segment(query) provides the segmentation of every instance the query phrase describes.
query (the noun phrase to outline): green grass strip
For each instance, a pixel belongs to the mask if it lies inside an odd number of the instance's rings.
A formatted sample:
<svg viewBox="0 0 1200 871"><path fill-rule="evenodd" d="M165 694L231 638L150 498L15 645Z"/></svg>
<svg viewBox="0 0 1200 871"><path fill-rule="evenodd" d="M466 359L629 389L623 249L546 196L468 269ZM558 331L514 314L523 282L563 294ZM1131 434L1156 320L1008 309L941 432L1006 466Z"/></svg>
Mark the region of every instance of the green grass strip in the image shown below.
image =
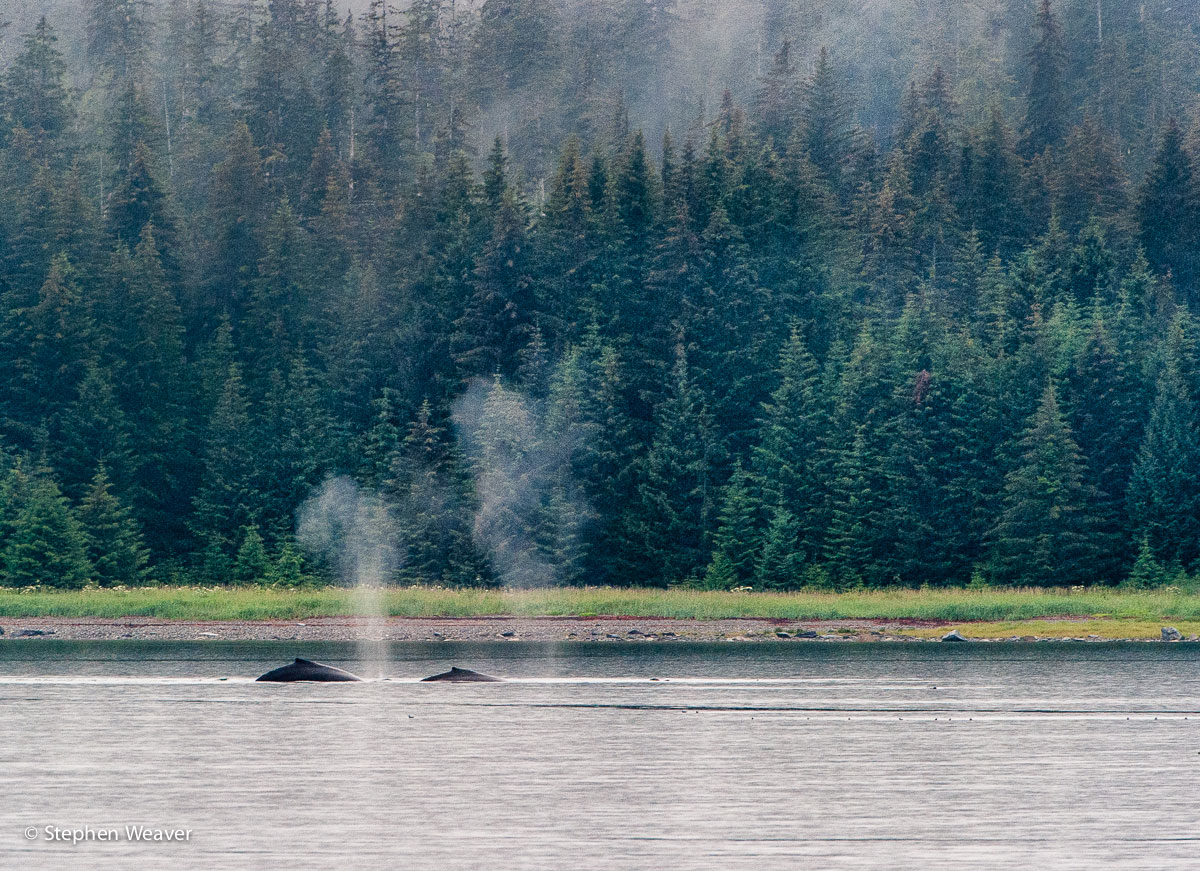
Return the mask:
<svg viewBox="0 0 1200 871"><path fill-rule="evenodd" d="M418 617L527 616L626 616L709 619L747 617L798 620L877 619L938 621L1012 621L1060 617L1112 618L1145 621L1200 620L1200 596L1172 588L1150 591L1126 591L1109 588L1035 589L955 589L885 590L839 593L816 591L780 593L604 588L564 588L525 590L394 588L383 593L383 601L390 615ZM127 589L48 590L0 590L0 617L149 617L189 621L294 619L323 616L346 616L367 613L356 591L340 588L206 587L148 587Z"/></svg>

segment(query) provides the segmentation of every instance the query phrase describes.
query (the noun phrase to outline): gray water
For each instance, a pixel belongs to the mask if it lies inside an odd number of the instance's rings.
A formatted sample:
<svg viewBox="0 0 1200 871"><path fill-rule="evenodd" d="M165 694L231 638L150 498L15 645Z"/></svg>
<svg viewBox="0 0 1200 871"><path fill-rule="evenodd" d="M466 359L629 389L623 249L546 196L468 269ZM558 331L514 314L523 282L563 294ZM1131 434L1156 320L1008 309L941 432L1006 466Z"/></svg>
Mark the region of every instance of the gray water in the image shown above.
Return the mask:
<svg viewBox="0 0 1200 871"><path fill-rule="evenodd" d="M684 645L393 644L384 680L353 684L254 684L250 678L299 654L355 669L355 647L339 644L71 642L0 642L0 869L502 869L917 868L959 860L974 868L1200 868L1200 649L1191 645ZM502 684L420 684L414 680L455 664L513 678ZM47 841L44 827L118 829L118 841ZM186 842L130 842L124 826L191 829Z"/></svg>

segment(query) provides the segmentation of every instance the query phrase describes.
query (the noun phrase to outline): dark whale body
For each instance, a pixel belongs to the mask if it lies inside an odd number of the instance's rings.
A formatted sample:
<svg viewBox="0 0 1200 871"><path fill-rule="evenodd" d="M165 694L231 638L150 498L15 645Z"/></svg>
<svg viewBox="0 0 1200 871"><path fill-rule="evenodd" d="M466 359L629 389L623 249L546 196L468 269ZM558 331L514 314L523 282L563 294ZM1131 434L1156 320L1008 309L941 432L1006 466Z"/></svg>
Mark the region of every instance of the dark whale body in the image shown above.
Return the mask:
<svg viewBox="0 0 1200 871"><path fill-rule="evenodd" d="M468 669L461 669L453 666L450 671L424 678L421 682L501 682L504 679L482 674Z"/></svg>
<svg viewBox="0 0 1200 871"><path fill-rule="evenodd" d="M299 682L303 681L318 682L336 682L359 681L362 679L339 668L296 657L294 663L277 668L260 676L256 681L275 682Z"/></svg>

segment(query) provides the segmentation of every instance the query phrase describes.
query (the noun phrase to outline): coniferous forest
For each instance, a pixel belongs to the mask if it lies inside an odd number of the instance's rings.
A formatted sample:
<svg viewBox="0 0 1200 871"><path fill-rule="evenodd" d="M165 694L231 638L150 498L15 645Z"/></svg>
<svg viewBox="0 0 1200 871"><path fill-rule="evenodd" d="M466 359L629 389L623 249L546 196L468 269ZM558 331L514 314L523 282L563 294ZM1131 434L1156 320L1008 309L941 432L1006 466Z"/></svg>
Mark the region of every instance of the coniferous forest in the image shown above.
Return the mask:
<svg viewBox="0 0 1200 871"><path fill-rule="evenodd" d="M174 583L304 583L337 575L297 534L297 517L330 479L372 501L398 556L387 572L396 584L598 584L770 589L943 585L1175 584L1200 570L1200 14L1192 0L891 0L413 0L408 6L323 0L92 0L86 3L5 4L0 83L0 584L71 587Z"/></svg>

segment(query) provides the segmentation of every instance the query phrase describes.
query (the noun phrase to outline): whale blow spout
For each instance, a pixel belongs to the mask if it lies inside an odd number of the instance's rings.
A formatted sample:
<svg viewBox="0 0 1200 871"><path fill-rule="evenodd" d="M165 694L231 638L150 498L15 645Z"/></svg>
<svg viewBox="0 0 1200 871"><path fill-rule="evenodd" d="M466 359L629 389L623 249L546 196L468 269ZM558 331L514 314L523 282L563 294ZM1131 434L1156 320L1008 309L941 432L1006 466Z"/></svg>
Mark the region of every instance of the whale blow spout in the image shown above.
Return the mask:
<svg viewBox="0 0 1200 871"><path fill-rule="evenodd" d="M483 674L467 669L461 669L453 666L450 671L424 678L421 682L502 682L503 679Z"/></svg>
<svg viewBox="0 0 1200 871"><path fill-rule="evenodd" d="M283 666L270 671L257 678L257 681L274 682L337 682L360 681L360 678L342 669L300 658L296 658L294 663Z"/></svg>

